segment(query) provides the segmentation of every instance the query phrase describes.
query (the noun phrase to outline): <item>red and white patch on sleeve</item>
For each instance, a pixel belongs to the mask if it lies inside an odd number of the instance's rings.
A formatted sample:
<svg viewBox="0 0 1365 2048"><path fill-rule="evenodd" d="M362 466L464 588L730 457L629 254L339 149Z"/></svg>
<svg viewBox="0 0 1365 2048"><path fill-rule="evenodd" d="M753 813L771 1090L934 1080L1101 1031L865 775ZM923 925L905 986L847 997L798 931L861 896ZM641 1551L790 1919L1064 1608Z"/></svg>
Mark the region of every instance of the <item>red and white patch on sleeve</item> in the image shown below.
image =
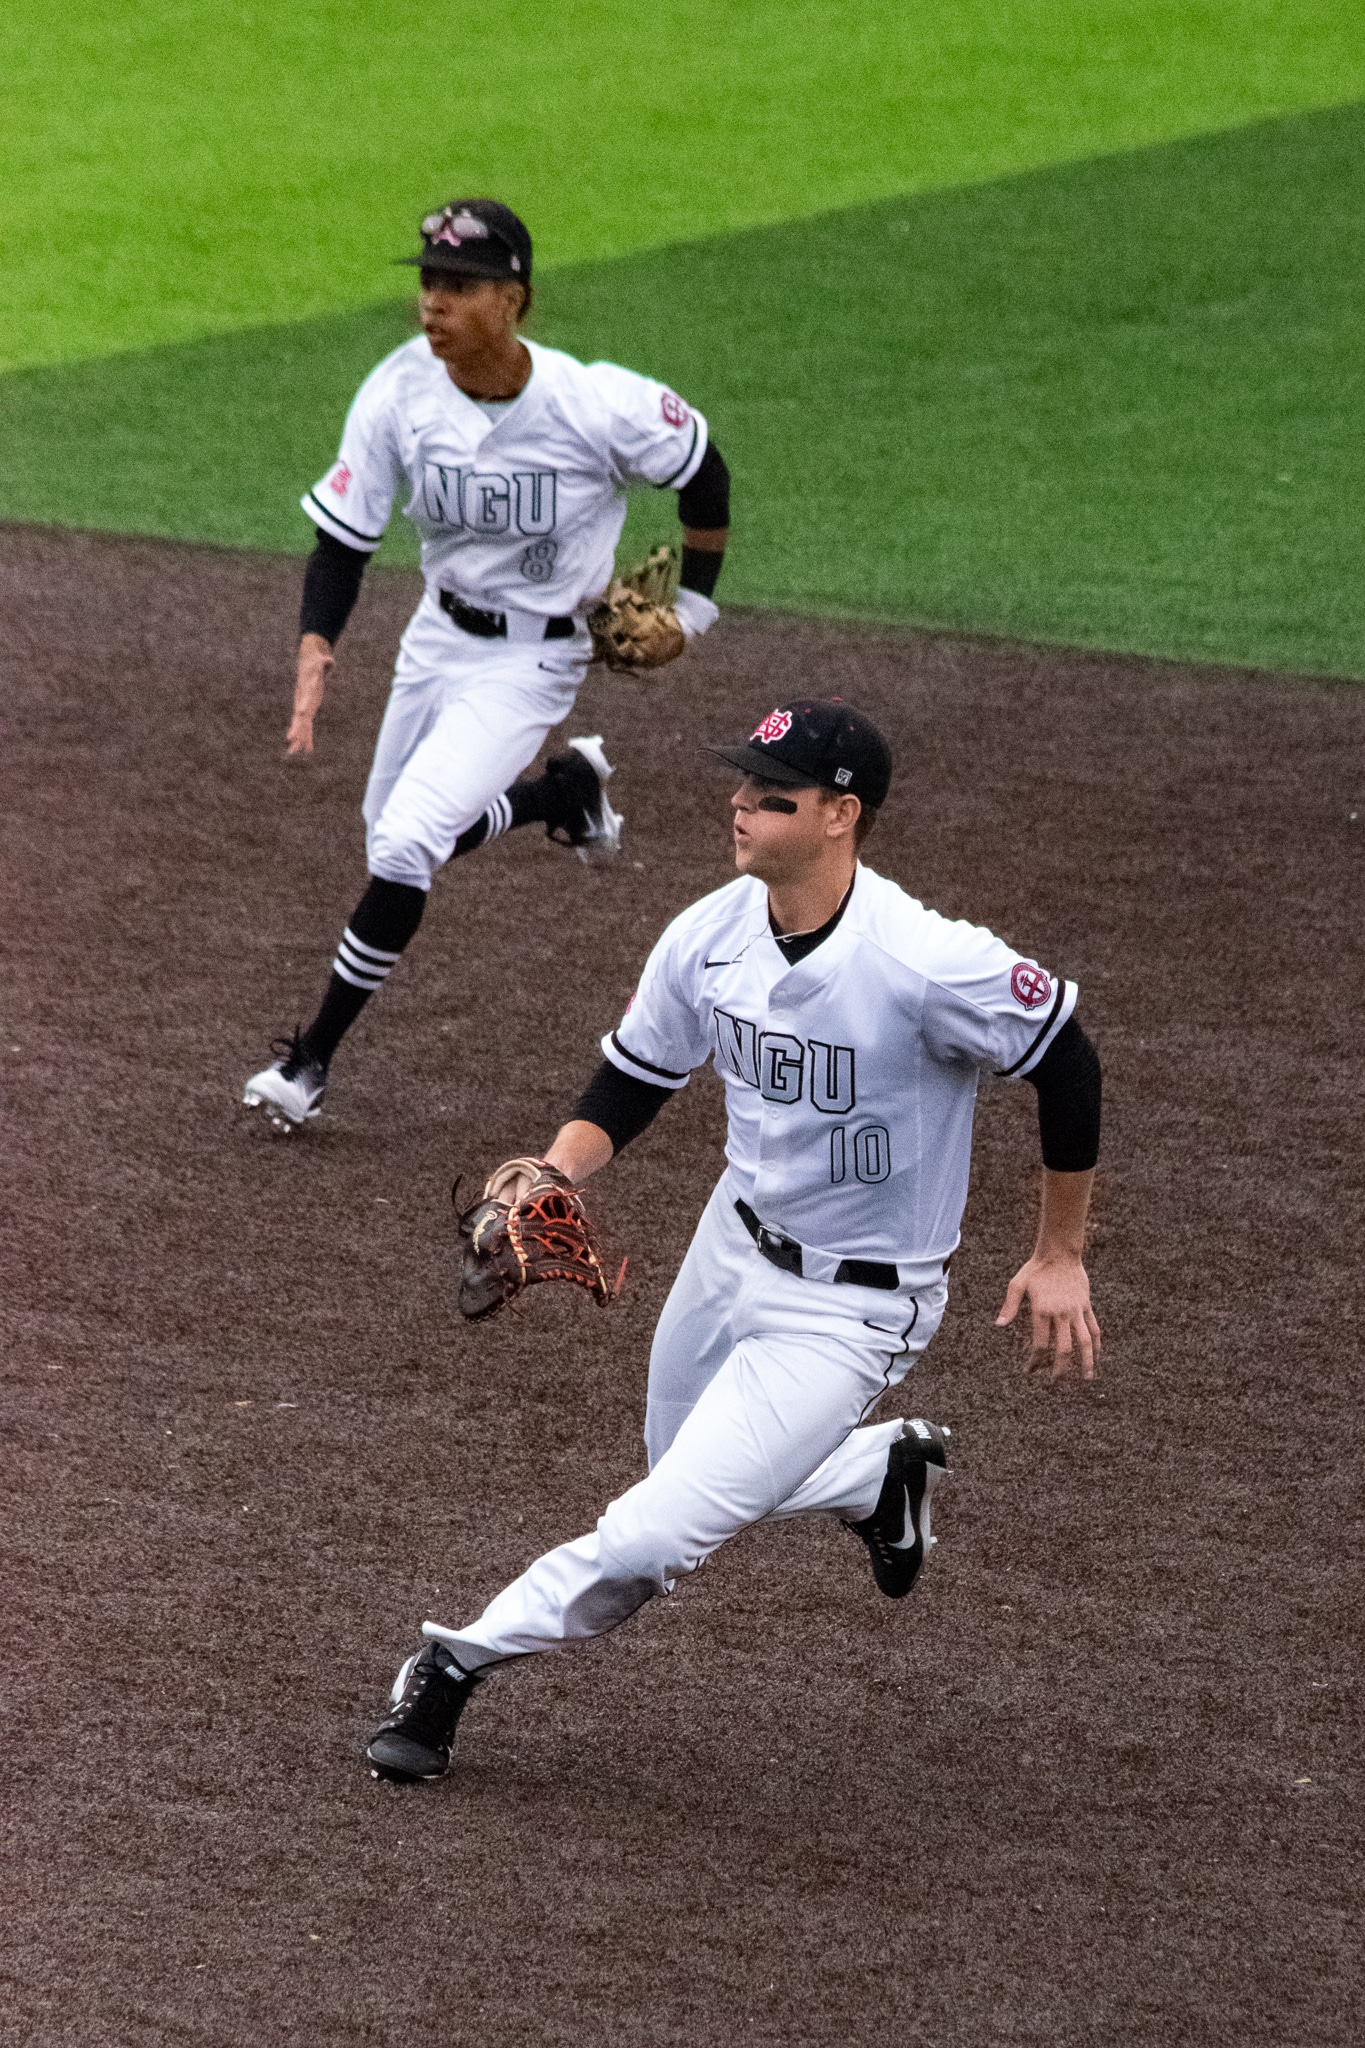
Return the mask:
<svg viewBox="0 0 1365 2048"><path fill-rule="evenodd" d="M670 391L664 391L661 401L661 411L666 422L675 429L681 429L689 423L691 417L689 409L677 395Z"/></svg>
<svg viewBox="0 0 1365 2048"><path fill-rule="evenodd" d="M329 486L336 495L344 497L352 479L352 473L346 464L340 463L329 480Z"/></svg>
<svg viewBox="0 0 1365 2048"><path fill-rule="evenodd" d="M772 743L779 741L788 733L792 724L792 717L790 712L778 709L767 715L755 729L751 736L751 740Z"/></svg>
<svg viewBox="0 0 1365 2048"><path fill-rule="evenodd" d="M1011 991L1016 1000L1027 1010L1036 1009L1044 1005L1052 998L1053 991L1051 979L1045 971L1031 963L1019 962L1014 966L1011 976Z"/></svg>

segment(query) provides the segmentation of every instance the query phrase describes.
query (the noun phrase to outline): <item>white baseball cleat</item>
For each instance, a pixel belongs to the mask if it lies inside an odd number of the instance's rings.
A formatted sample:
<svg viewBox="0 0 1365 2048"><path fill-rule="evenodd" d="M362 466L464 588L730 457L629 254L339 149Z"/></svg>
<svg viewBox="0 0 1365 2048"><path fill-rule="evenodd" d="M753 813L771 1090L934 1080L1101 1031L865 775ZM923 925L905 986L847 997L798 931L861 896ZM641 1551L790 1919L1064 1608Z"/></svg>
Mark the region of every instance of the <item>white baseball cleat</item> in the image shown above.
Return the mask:
<svg viewBox="0 0 1365 2048"><path fill-rule="evenodd" d="M291 1038L275 1040L272 1047L279 1055L271 1066L255 1074L247 1081L242 1100L246 1107L262 1107L272 1128L281 1135L288 1135L292 1130L319 1115L326 1084L326 1070L304 1054L298 1031Z"/></svg>
<svg viewBox="0 0 1365 2048"><path fill-rule="evenodd" d="M605 756L601 735L571 739L570 752L547 761L547 771L564 785L567 815L551 829L551 835L574 847L583 862L611 860L620 850L623 816L612 808L606 794L606 784L615 771Z"/></svg>

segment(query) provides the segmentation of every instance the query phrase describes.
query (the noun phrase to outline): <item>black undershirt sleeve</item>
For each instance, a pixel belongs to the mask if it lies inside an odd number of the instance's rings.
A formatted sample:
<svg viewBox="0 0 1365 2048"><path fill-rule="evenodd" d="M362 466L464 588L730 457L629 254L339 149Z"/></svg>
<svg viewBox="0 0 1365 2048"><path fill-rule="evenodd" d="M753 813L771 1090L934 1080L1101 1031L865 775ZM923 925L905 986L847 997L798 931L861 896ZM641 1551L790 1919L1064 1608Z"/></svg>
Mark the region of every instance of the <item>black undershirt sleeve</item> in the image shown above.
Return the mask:
<svg viewBox="0 0 1365 2048"><path fill-rule="evenodd" d="M366 552L349 547L319 528L315 549L306 565L299 628L300 634L317 633L335 647L348 621L358 596L368 556Z"/></svg>
<svg viewBox="0 0 1365 2048"><path fill-rule="evenodd" d="M679 518L685 528L707 530L728 528L730 521L730 473L714 441L710 441L694 476L678 493ZM718 580L723 560L723 553L683 546L680 573L680 585L711 598Z"/></svg>
<svg viewBox="0 0 1365 2048"><path fill-rule="evenodd" d="M571 1119L591 1122L606 1133L616 1153L643 1132L675 1090L645 1082L624 1073L611 1062L604 1059L571 1112Z"/></svg>
<svg viewBox="0 0 1365 2048"><path fill-rule="evenodd" d="M683 546L679 576L679 585L711 599L717 584L724 558L723 552L702 550Z"/></svg>
<svg viewBox="0 0 1365 2048"><path fill-rule="evenodd" d="M1097 1051L1073 1016L1063 1027L1036 1068L1026 1077L1037 1089L1039 1126L1043 1165L1054 1172L1083 1172L1094 1168L1098 1160L1101 1125L1102 1077Z"/></svg>
<svg viewBox="0 0 1365 2048"><path fill-rule="evenodd" d="M678 492L679 516L684 526L699 529L727 528L730 522L730 472L714 441L709 441L701 461L691 479Z"/></svg>

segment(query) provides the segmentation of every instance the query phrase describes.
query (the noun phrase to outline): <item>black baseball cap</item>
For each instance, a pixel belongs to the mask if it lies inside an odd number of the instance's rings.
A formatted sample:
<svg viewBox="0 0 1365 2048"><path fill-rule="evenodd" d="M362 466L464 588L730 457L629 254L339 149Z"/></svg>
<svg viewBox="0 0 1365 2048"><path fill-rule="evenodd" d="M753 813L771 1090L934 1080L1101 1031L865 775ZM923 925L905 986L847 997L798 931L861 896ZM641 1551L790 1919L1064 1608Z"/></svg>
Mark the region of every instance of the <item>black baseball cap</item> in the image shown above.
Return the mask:
<svg viewBox="0 0 1365 2048"><path fill-rule="evenodd" d="M791 787L818 786L857 796L865 807L877 810L887 797L892 771L892 755L886 739L867 716L840 698L795 701L772 710L757 726L747 742L710 747L706 750L744 772Z"/></svg>
<svg viewBox="0 0 1365 2048"><path fill-rule="evenodd" d="M440 210L427 215L421 222L422 254L396 260L400 264L483 278L510 279L529 285L532 265L532 241L527 227L509 207L491 198L453 200Z"/></svg>

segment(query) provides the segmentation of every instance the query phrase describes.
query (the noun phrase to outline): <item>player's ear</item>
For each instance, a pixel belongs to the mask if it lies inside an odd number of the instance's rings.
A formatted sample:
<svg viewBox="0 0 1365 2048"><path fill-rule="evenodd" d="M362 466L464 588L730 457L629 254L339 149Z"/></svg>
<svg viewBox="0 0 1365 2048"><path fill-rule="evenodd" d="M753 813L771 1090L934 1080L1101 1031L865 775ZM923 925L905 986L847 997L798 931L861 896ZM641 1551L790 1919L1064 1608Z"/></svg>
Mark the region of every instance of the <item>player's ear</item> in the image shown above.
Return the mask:
<svg viewBox="0 0 1365 2048"><path fill-rule="evenodd" d="M846 833L856 836L857 824L862 808L860 800L855 796L845 793L836 797L834 808L838 819L840 834Z"/></svg>
<svg viewBox="0 0 1365 2048"><path fill-rule="evenodd" d="M520 307L516 315L516 324L520 325L527 317L531 309L533 298L533 289L528 283L520 287L522 295Z"/></svg>

